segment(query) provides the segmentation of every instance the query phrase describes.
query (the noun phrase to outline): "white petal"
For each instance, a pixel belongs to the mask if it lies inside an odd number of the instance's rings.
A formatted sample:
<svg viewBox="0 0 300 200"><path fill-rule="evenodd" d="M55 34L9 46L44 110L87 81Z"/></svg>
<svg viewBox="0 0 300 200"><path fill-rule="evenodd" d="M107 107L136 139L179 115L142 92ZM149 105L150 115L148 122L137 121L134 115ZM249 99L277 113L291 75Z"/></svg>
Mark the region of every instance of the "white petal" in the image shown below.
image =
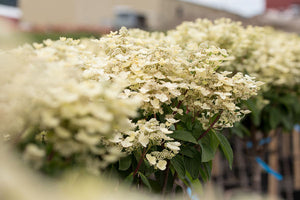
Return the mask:
<svg viewBox="0 0 300 200"><path fill-rule="evenodd" d="M151 165L155 165L156 163L156 158L155 157L150 155L151 154L146 154L146 157L149 162Z"/></svg>
<svg viewBox="0 0 300 200"><path fill-rule="evenodd" d="M143 134L142 133L139 137L138 141L139 139L139 141L142 145L142 146L146 147L149 142L149 138L147 137Z"/></svg>
<svg viewBox="0 0 300 200"><path fill-rule="evenodd" d="M167 161L163 160L159 160L156 166L161 170L162 170L162 171L166 169Z"/></svg>

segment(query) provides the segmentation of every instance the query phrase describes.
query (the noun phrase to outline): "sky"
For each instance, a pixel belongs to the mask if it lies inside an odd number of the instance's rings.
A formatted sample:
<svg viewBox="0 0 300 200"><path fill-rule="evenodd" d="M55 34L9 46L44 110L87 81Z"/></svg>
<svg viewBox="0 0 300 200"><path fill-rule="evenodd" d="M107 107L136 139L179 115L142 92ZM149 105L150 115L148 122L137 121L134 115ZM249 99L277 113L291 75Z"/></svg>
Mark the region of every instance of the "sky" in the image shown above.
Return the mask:
<svg viewBox="0 0 300 200"><path fill-rule="evenodd" d="M197 3L206 6L211 7L222 10L225 10L244 17L252 17L263 13L265 9L265 0L181 0L183 1L187 1Z"/></svg>

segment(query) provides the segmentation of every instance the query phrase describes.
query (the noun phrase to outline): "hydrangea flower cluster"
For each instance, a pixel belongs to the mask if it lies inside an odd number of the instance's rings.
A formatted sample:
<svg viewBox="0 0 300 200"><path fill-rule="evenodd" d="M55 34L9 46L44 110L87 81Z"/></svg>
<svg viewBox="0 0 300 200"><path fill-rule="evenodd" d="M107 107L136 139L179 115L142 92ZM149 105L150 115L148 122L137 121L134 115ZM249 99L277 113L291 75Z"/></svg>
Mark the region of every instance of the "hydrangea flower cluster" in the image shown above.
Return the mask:
<svg viewBox="0 0 300 200"><path fill-rule="evenodd" d="M80 56L84 57L84 52L73 54L80 51L69 44L76 45L77 41L63 39L52 45L50 41L46 41L43 49L40 44L34 48L27 46L1 55L2 59L14 60L15 65L6 62L1 65L1 87L0 102L1 122L0 134L13 143L20 143L28 141L28 138L35 138L25 147L24 159L33 162L33 166L40 167L50 159L45 157L46 150L41 144L53 146L52 155L57 153L64 158L74 158L76 162L80 163L95 171L106 166L111 163L116 161L122 156L122 152L116 147L104 147L101 142L101 138L110 138L116 130L128 130L131 126L129 119L136 116L136 111L139 105L139 100L135 98L121 98L120 94L124 87L123 81L109 82L105 81L99 82L92 80L83 79L80 66L84 63ZM14 126L19 123L18 129ZM10 129L9 124L15 129ZM92 58L88 59L92 63Z"/></svg>
<svg viewBox="0 0 300 200"><path fill-rule="evenodd" d="M161 145L163 141L170 141L174 139L169 137L168 138L167 134L171 134L173 132L167 129L170 128L165 126L167 125L163 123L159 123L159 121L154 118L153 118L148 121L144 120L140 120L135 124L137 131L127 131L123 133L120 133L116 134L114 138L109 140L110 142L119 144L120 145L125 148L127 148L126 151L131 151L140 146L146 147L149 145ZM128 148L132 146L132 149Z"/></svg>
<svg viewBox="0 0 300 200"><path fill-rule="evenodd" d="M131 154L134 151L140 148L145 148L148 152L152 146L164 146L164 149L161 151L153 151L145 155L150 164L153 165L161 170L164 170L166 166L166 159L171 159L179 152L181 144L177 141L167 135L173 133L173 131L169 130L170 127L173 123L168 122L173 120L167 119L166 123L160 123L157 119L153 118L148 121L144 120L138 120L136 124L134 124L136 132L132 130L124 132L118 132L113 138L105 142L109 146L117 145L125 150L127 154Z"/></svg>
<svg viewBox="0 0 300 200"><path fill-rule="evenodd" d="M220 19L213 22L206 19L199 19L194 22L185 22L177 27L176 29L168 32L169 40L174 42L185 48L189 43L193 43L205 45L209 47L215 46L224 49L226 49L231 58L222 64L223 69L235 72L235 71L246 73L266 83L266 89L271 86L283 86L292 88L300 83L300 62L299 58L300 40L299 36L295 34L291 34L273 30L272 28L266 27L257 27L249 26L245 28L242 26L240 22L233 22L229 19Z"/></svg>
<svg viewBox="0 0 300 200"><path fill-rule="evenodd" d="M192 43L188 48L183 48L159 34L152 34L148 37L146 31L130 30L123 28L119 33L115 32L98 40L91 41L99 44L97 49L93 51L100 57L104 57L102 65L89 68L84 71L92 77L102 77L103 73L112 79L117 75L126 75L128 82L128 89L124 91L124 96L139 96L143 101L141 108L146 112L143 114L163 113L163 105L173 106L174 100L181 101L183 106L188 107L188 110L200 114L199 120L206 126L208 121L214 114L224 111L218 124L220 128L232 126L234 122L239 121L248 111L235 106L239 101L247 99L256 94L262 82L257 82L251 77L242 75L240 72L231 76L231 72L218 72L217 70L222 63L227 60L228 55L225 50L217 48L206 48Z"/></svg>
<svg viewBox="0 0 300 200"><path fill-rule="evenodd" d="M17 58L16 68L1 66L1 70L8 71L12 75L8 78L4 76L8 73L1 73L1 89L0 104L1 115L20 116L20 128L12 134L2 130L8 140L20 143L27 141L28 137L35 136L30 145L25 148L24 159L34 162L34 166L40 167L47 162L42 144L48 144L53 146L53 152L57 152L62 158L72 159L84 165L91 171L96 172L119 159L125 153L130 154L141 149L146 149L146 158L151 165L161 170L166 169L167 160L172 159L180 150L181 142L169 136L175 129L175 125L179 120L178 115L184 115L191 112L195 114L195 120L199 120L204 129L208 127L211 119L215 114L221 114L214 128L232 127L233 123L238 121L250 111L236 106L241 100L245 100L256 94L262 83L255 81L253 77L245 76L241 73L219 72L219 67L231 59L225 50L215 47L208 47L192 42L188 43L184 48L161 33L149 33L137 30L129 30L123 28L118 32L113 32L98 40L94 39L75 40L63 38L57 41L47 40L42 44L26 45L7 53ZM141 116L137 116L135 112L138 108L143 111ZM163 120L157 118L156 115L163 116ZM164 107L172 108L167 112ZM154 146L162 148L157 150Z"/></svg>

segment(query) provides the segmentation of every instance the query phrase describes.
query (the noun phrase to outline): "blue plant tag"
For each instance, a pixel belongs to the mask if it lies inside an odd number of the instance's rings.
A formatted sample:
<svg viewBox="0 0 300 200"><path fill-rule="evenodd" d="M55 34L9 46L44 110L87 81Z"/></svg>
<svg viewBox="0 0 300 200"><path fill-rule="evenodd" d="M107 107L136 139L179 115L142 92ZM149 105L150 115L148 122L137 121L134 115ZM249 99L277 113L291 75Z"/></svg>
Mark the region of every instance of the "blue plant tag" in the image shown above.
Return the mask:
<svg viewBox="0 0 300 200"><path fill-rule="evenodd" d="M190 187L187 188L187 193L189 196L191 200L199 200L197 196L198 195L194 195L193 196L192 191Z"/></svg>
<svg viewBox="0 0 300 200"><path fill-rule="evenodd" d="M267 144L271 142L271 138L269 137L265 138L264 138L259 141L258 145L261 146L265 144ZM252 148L253 147L253 143L250 141L249 140L246 144L247 149L248 148Z"/></svg>
<svg viewBox="0 0 300 200"><path fill-rule="evenodd" d="M300 132L300 125L298 124L297 123L294 127L294 131L295 130L298 132Z"/></svg>
<svg viewBox="0 0 300 200"><path fill-rule="evenodd" d="M256 157L256 160L259 165L268 173L275 177L277 180L281 181L283 178L283 176L277 172L270 168L271 167L267 165L260 157Z"/></svg>

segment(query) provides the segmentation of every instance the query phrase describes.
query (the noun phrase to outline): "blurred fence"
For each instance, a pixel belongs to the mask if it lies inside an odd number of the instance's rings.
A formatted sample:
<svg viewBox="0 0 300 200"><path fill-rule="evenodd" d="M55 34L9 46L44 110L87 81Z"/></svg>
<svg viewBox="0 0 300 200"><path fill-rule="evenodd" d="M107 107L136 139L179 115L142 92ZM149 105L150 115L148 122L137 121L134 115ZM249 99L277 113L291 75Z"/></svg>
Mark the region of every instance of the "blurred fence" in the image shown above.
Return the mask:
<svg viewBox="0 0 300 200"><path fill-rule="evenodd" d="M219 154L214 158L212 175L213 179L219 186L225 189L229 189L242 188L248 191L253 191L267 193L274 197L278 195L288 200L300 199L300 126L296 125L292 133L284 133L279 129L271 132L268 138L262 138L257 145L250 144L251 142L235 137L231 142L235 156L234 161L233 170L229 169L225 159Z"/></svg>

